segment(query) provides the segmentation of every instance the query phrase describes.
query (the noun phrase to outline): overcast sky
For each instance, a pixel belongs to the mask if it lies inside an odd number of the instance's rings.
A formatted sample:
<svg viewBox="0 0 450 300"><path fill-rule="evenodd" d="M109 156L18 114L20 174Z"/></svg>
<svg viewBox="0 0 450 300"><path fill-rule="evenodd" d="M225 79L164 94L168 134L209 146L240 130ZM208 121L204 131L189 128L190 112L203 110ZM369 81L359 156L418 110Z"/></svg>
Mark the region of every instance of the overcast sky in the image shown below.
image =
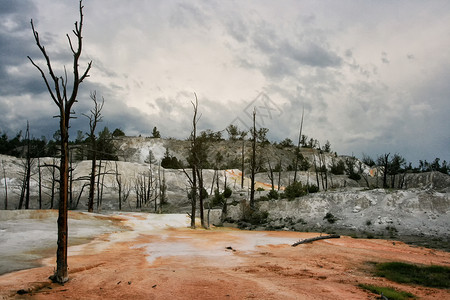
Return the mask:
<svg viewBox="0 0 450 300"><path fill-rule="evenodd" d="M156 1L85 0L84 46L80 68L85 68L89 60L94 61L89 77L83 83L74 109L79 119L72 120L71 136L75 136L77 130L88 131L87 119L81 115L93 106L88 94L94 90L105 99L104 120L100 127L120 128L127 134L149 136L153 127L157 126L163 137L187 138L190 134L194 91L199 99L200 129L224 130L232 122L243 129L250 124L250 114L256 106L259 126L269 128L269 139L279 141L287 137L296 142L303 106L305 112L303 133L320 141L322 145L329 139L333 151L360 157L363 152L374 157L385 152L401 154L415 165L419 159L450 159L450 1ZM51 136L58 127L57 108L50 98L40 75L27 59L27 54L43 67L42 56L34 43L30 25L31 18L59 75L64 75L64 64L71 75L71 55L65 34L72 31L74 22L79 18L77 1L23 0L0 0L0 130L11 135L25 128L28 119L34 136Z"/></svg>

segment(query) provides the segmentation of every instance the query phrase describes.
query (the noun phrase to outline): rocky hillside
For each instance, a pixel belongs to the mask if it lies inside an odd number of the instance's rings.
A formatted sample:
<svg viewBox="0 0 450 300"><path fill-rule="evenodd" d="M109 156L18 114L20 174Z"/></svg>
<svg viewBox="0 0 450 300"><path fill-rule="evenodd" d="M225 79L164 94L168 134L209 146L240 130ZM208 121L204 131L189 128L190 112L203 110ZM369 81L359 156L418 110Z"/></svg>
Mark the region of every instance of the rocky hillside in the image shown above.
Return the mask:
<svg viewBox="0 0 450 300"><path fill-rule="evenodd" d="M450 236L450 222L448 216L450 209L450 202L449 193L440 193L430 189L419 189L397 190L393 191L381 189L370 190L358 189L345 189L311 194L291 201L283 200L277 200L258 202L258 210L268 212L268 217L262 226L266 228L303 231L336 232L366 237L383 237L394 238L400 236L432 237L445 240L448 244ZM238 223L240 227L253 228L260 226L239 221L244 213L243 204L228 207L227 222ZM211 215L212 222L220 222L221 210L216 210Z"/></svg>
<svg viewBox="0 0 450 300"><path fill-rule="evenodd" d="M450 176L436 172L412 174L408 173L396 179L403 182L403 190L385 190L375 188L381 185L381 175L358 161L362 178L357 181L351 179L346 175L334 175L328 174L326 178L317 177L313 166L318 154L310 149L302 149L302 154L311 166L307 171L298 172L297 177L303 184L319 184L320 192L290 201L284 200L258 201L261 211L269 212L265 227L280 229L315 230L337 229L359 229L371 234L377 233L449 236L450 223L447 216L450 211ZM187 196L189 182L183 170L161 168L159 164L167 149L171 155L185 162L189 146L189 141L126 137L116 141L120 162L103 161L101 167L99 204L97 210L119 210L119 181L121 182L122 198L122 210L130 210L155 211L155 196L160 196L160 189L154 183L159 182L166 187L164 205L159 205L160 198L156 198L156 210L164 212L189 212L190 202ZM217 185L222 190L226 183L233 191L227 216L229 221L236 222L244 215L243 204L248 198L249 179L245 175L243 188L241 188L242 173L239 167L241 162L242 141L221 141L211 145L208 150L211 165L215 163L214 158L219 152L223 158L219 167L235 167L215 172L213 169L204 170L204 184L208 194L212 194ZM22 184L24 162L20 159L8 156L0 156L1 165L0 188L0 207L4 208L4 199L8 199L8 209L14 209L18 207ZM39 197L43 208L57 207L57 195L51 200L52 174L54 161L51 157L33 161L31 187L30 208L39 208ZM73 173L72 196L70 206L75 209L85 210L88 196L87 177L90 172L91 161L81 161L72 163ZM294 171L285 171L294 159L294 148L283 148L267 145L262 148L264 157L272 159L274 163L281 160L283 171L275 173L275 189L282 191L293 179ZM255 197L266 200L265 196L271 188L266 164L262 163L261 172L256 175L258 192ZM142 183L150 180L154 184L148 192L148 199L137 204L137 194L142 193ZM345 161L348 157L325 153L324 158L327 167L338 160ZM212 223L220 223L221 210L211 210L210 215ZM155 159L153 164L146 163L150 150ZM245 145L248 157L251 145ZM324 218L329 212L332 222ZM244 224L244 227L255 227L255 225ZM53 190L57 192L57 184Z"/></svg>

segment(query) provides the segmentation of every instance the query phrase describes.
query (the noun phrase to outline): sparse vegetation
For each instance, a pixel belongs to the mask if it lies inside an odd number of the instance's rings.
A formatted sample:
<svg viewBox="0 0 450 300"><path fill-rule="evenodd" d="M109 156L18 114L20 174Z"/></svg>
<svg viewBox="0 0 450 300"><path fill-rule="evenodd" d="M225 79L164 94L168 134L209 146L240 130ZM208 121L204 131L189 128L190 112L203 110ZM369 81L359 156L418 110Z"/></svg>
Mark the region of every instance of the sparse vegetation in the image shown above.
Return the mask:
<svg viewBox="0 0 450 300"><path fill-rule="evenodd" d="M329 211L324 217L323 219L328 221L331 224L335 223L338 219L331 213Z"/></svg>
<svg viewBox="0 0 450 300"><path fill-rule="evenodd" d="M170 169L179 169L183 168L183 166L181 162L174 156L169 153L169 149L167 147L163 158L161 161L161 165L163 168Z"/></svg>
<svg viewBox="0 0 450 300"><path fill-rule="evenodd" d="M408 292L398 290L390 287L386 287L367 284L359 284L359 287L367 290L378 295L382 295L388 299L397 300L402 300L414 298L416 297L412 294Z"/></svg>
<svg viewBox="0 0 450 300"><path fill-rule="evenodd" d="M313 185L307 185L307 189L309 193L315 193L319 191L319 187L315 185L311 184Z"/></svg>
<svg viewBox="0 0 450 300"><path fill-rule="evenodd" d="M243 213L241 221L248 223L252 225L260 225L266 223L269 215L270 214L266 211L260 211L251 207L247 204L248 203L242 202L242 211Z"/></svg>
<svg viewBox="0 0 450 300"><path fill-rule="evenodd" d="M306 191L304 187L301 182L293 182L292 184L288 185L285 189L284 194L283 194L285 198L289 199L287 200L292 200L298 197L300 197L306 195Z"/></svg>
<svg viewBox="0 0 450 300"><path fill-rule="evenodd" d="M296 198L304 196L309 193L315 193L319 191L319 188L315 185L303 185L301 182L297 181L299 182L294 182L289 185L285 188L284 193L279 193L279 198L282 199L286 198L289 200L293 200Z"/></svg>
<svg viewBox="0 0 450 300"><path fill-rule="evenodd" d="M270 190L267 196L270 199L277 200L279 197L279 193L275 190Z"/></svg>
<svg viewBox="0 0 450 300"><path fill-rule="evenodd" d="M435 265L427 266L422 266L401 262L388 262L386 263L381 263L377 264L375 273L377 276L384 277L388 279L399 283L416 284L429 287L442 288L450 288L450 268L445 266L439 266Z"/></svg>
<svg viewBox="0 0 450 300"><path fill-rule="evenodd" d="M345 165L344 161L340 160L337 163L333 160L330 171L333 175L343 175L345 171Z"/></svg>
<svg viewBox="0 0 450 300"><path fill-rule="evenodd" d="M227 186L223 192L222 193L217 189L214 190L214 195L211 200L209 204L213 207L218 207L218 206L222 207L224 203L232 194L232 190Z"/></svg>
<svg viewBox="0 0 450 300"><path fill-rule="evenodd" d="M398 230L393 226L387 226L386 229L388 232L390 237L392 238L396 236L398 232Z"/></svg>

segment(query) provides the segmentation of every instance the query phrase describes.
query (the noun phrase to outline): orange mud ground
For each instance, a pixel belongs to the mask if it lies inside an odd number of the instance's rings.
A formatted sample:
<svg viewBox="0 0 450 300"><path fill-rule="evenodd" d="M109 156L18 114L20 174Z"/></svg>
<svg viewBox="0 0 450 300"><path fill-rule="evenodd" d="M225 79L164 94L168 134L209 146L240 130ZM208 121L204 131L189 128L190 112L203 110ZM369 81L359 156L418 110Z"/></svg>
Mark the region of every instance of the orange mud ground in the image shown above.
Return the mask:
<svg viewBox="0 0 450 300"><path fill-rule="evenodd" d="M401 285L371 275L369 271L372 267L368 262L401 261L424 264L450 265L450 253L423 248L412 247L400 242L377 240L354 239L347 237L317 241L313 243L290 247L292 241L318 235L311 233L240 231L234 229L218 228L210 230L180 228L176 229L163 229L146 233L129 231L102 236L87 244L69 248L69 282L62 286L51 282L47 278L53 271L55 258L43 259L42 267L6 274L0 277L0 299L335 299L377 299L375 295L356 287L360 282L393 287L410 292L422 299L450 299L450 291L416 286ZM18 289L28 291L23 295L17 294ZM272 246L266 242L276 241ZM287 244L279 244L285 240Z"/></svg>

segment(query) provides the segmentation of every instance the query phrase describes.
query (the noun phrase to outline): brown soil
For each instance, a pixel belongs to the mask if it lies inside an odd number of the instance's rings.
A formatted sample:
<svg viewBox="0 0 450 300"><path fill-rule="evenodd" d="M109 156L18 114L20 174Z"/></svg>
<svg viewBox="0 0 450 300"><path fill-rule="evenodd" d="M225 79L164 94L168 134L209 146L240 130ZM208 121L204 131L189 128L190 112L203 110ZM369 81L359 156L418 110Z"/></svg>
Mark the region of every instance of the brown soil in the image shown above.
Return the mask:
<svg viewBox="0 0 450 300"><path fill-rule="evenodd" d="M400 242L381 240L352 239L348 237L318 241L291 248L292 241L318 235L313 233L241 231L235 229L217 228L209 230L181 228L146 232L122 232L102 236L87 244L73 247L69 250L69 281L64 285L52 284L48 278L54 270L54 258L44 259L42 267L6 274L0 277L0 299L288 299L377 299L375 295L358 288L359 282L393 287L410 292L423 299L450 299L450 291L398 284L371 275L372 262L389 261L401 261L424 264L450 265L450 253L434 250L409 246ZM278 244L285 239L287 244ZM17 294L20 289L24 294Z"/></svg>

